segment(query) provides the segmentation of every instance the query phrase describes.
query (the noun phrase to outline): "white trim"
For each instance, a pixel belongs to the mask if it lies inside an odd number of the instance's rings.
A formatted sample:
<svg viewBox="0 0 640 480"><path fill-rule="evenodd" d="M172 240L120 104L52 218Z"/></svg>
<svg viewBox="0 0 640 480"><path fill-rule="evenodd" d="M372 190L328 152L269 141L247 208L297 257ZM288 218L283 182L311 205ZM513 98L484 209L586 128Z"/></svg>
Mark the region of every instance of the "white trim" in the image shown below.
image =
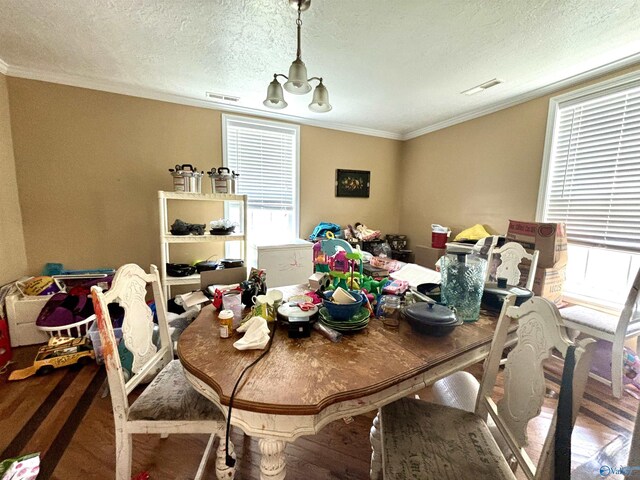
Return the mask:
<svg viewBox="0 0 640 480"><path fill-rule="evenodd" d="M554 98L550 99L548 112L542 163L541 169L540 180L535 218L537 222L542 222L545 214L545 201L548 190L548 175L550 167L550 157L553 150L553 131L558 110L558 103Z"/></svg>
<svg viewBox="0 0 640 480"><path fill-rule="evenodd" d="M231 105L202 98L168 92L140 86L135 86L115 81L95 79L82 76L48 72L7 65L8 70L6 74L10 76L54 83L95 90L191 106L217 110L224 112L238 113L260 117L298 123L304 125L397 140L402 140L402 135L398 133L339 123L312 119L235 105Z"/></svg>
<svg viewBox="0 0 640 480"><path fill-rule="evenodd" d="M238 113L260 117L298 123L304 125L402 141L408 140L467 121L502 110L591 79L635 64L640 62L640 53L638 53L559 81L498 103L489 107L485 107L435 123L413 131L398 133L358 126L305 118L286 114L217 102L196 97L127 84L115 81L95 79L79 75L72 75L25 68L8 64L0 59L0 73L10 76L66 85L119 94L217 110L224 112Z"/></svg>
<svg viewBox="0 0 640 480"><path fill-rule="evenodd" d="M570 77L495 104L495 105L478 109L413 131L402 134L401 139L408 140L470 120L502 110L543 96L550 93L569 87L638 63L640 62L640 53L637 53Z"/></svg>

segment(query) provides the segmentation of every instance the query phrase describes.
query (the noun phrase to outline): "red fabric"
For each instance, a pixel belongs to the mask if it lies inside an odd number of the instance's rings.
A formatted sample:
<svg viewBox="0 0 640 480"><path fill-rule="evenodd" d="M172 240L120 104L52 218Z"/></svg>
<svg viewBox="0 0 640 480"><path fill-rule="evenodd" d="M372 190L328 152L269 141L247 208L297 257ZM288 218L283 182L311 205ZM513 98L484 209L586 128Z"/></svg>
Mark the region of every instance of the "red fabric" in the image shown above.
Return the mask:
<svg viewBox="0 0 640 480"><path fill-rule="evenodd" d="M6 319L0 318L0 369L4 366L11 360L12 356L8 327Z"/></svg>

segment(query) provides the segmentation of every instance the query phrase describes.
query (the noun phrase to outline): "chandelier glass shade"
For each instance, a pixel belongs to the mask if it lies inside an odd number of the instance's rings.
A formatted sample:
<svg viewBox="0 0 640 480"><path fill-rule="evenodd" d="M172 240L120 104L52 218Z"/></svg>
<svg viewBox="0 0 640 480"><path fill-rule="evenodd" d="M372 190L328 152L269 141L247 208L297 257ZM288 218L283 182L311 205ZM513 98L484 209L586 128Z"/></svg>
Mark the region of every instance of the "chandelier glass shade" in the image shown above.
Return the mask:
<svg viewBox="0 0 640 480"><path fill-rule="evenodd" d="M314 77L308 78L306 66L302 60L301 55L301 12L309 8L310 4L310 0L289 0L290 5L298 10L297 26L297 54L289 69L288 76L281 74L274 74L274 78L268 87L267 96L263 103L266 107L274 109L281 109L287 107L287 103L284 98L283 87L278 80L278 76L287 80L284 84L284 89L289 93L297 95L302 95L310 92L312 88L311 81L318 81L318 85L315 88L312 101L309 105L310 110L317 113L324 113L330 111L332 108L329 101L329 95L321 77Z"/></svg>

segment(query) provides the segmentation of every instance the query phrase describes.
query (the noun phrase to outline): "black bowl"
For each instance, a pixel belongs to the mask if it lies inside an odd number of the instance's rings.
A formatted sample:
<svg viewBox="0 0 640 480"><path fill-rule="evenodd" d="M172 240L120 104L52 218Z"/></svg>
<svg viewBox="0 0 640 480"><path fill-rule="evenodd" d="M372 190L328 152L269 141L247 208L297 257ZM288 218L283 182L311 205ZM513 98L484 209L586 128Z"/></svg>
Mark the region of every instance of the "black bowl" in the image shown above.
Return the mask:
<svg viewBox="0 0 640 480"><path fill-rule="evenodd" d="M166 272L168 276L177 277L185 277L196 273L196 267L192 266L193 265L186 264L166 263Z"/></svg>
<svg viewBox="0 0 640 480"><path fill-rule="evenodd" d="M195 267L197 271L197 273L200 273L204 271L216 270L219 266L218 262L214 261L203 261L195 264Z"/></svg>
<svg viewBox="0 0 640 480"><path fill-rule="evenodd" d="M519 306L535 295L531 290L520 287L508 286L504 288L497 287L497 283L486 283L482 298L482 303L485 308L495 311L500 311L502 307L505 298L510 294L516 295L515 305Z"/></svg>
<svg viewBox="0 0 640 480"><path fill-rule="evenodd" d="M441 302L441 293L440 284L428 283L419 284L416 288L418 292L431 298L437 302Z"/></svg>
<svg viewBox="0 0 640 480"><path fill-rule="evenodd" d="M232 227L224 228L211 228L210 230L210 234L213 235L229 235L234 232L235 228L235 226L230 226Z"/></svg>

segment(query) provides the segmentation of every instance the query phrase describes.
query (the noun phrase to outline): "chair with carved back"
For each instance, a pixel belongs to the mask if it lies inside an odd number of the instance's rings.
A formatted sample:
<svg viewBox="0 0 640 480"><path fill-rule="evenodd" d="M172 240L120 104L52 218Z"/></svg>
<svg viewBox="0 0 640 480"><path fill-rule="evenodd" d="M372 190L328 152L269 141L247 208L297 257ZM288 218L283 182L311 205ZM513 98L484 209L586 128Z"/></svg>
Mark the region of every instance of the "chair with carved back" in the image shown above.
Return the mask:
<svg viewBox="0 0 640 480"><path fill-rule="evenodd" d="M537 265L539 252L535 250L530 255L522 245L516 242L507 242L501 247L492 249L490 264L496 263L495 275L495 279L505 278L508 285L519 286L522 273L520 269L520 265L525 259L530 261L529 271L525 282L524 287L530 290L532 289ZM487 278L491 272L487 271Z"/></svg>
<svg viewBox="0 0 640 480"><path fill-rule="evenodd" d="M526 259L530 262L528 274L523 287L532 290L539 253L537 249L531 254L527 253L523 246L516 242L507 242L501 247L492 248L490 255L490 264L487 273L487 279L496 280L502 278L507 279L507 285L518 286L521 280L522 273L519 265ZM432 402L473 412L475 408L475 400L481 385L471 373L464 371L458 371L434 383L432 387ZM510 452L509 447L499 433L497 426L489 419L488 424L502 451L508 459L512 468L518 467L514 457ZM506 362L506 357L500 361L503 366ZM495 286L495 282L486 284Z"/></svg>
<svg viewBox="0 0 640 480"><path fill-rule="evenodd" d="M196 475L196 480L202 477L216 434L223 438L225 427L225 417L214 404L194 390L185 378L181 364L173 358L173 351L167 323L164 300L157 268L152 265L149 275L136 264L127 264L117 270L110 289L105 293L98 287L92 287L92 295L110 391L115 424L116 462L116 480L127 480L131 479L133 434L159 434L164 438L170 434L206 434L210 436ZM126 378L108 307L112 303L118 303L124 310L125 314L122 326L122 344L132 358L130 369ZM236 470L226 467L224 441L220 441L216 462L216 475L218 479L232 479ZM159 346L153 342L154 325L152 312L145 300L148 285L150 285L155 303L158 321ZM142 392L131 404L128 397L134 389L150 381Z"/></svg>
<svg viewBox="0 0 640 480"><path fill-rule="evenodd" d="M619 315L613 315L591 308L579 305L570 306L559 310L567 328L580 332L591 337L608 341L612 343L611 368L611 378L610 382L613 394L617 398L621 398L623 394L623 387L624 347L625 341L636 338L636 348L640 353L640 310L637 306L640 302L640 269L639 269L632 284L622 311ZM609 383L606 379L596 376L596 379Z"/></svg>
<svg viewBox="0 0 640 480"><path fill-rule="evenodd" d="M514 297L509 297L503 306L484 371L474 413L412 398L405 398L380 408L372 429L372 479L384 478L398 480L438 478L474 479L516 479L515 474L509 466L486 424L487 413L503 434L525 476L531 479L549 479L554 477L555 412L536 467L523 448L527 445L527 426L530 420L540 413L545 391L543 361L551 356L554 349L565 355L572 344L568 338L555 304L536 296L519 307L513 307ZM573 371L572 416L566 420L574 424L581 402L595 345L593 339L584 339L575 344L575 367ZM504 373L504 396L496 404L492 398L501 357L512 319L518 322L516 346L509 354Z"/></svg>

